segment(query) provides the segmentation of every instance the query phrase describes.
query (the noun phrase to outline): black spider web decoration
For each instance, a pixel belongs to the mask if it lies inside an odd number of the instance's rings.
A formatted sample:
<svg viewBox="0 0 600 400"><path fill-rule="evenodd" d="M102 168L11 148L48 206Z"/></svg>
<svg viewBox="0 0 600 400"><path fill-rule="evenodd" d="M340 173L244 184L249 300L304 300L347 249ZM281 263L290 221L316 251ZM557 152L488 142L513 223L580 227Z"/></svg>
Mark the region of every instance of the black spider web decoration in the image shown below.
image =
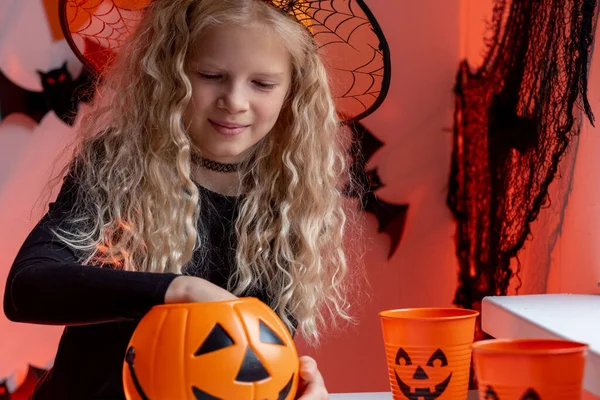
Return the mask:
<svg viewBox="0 0 600 400"><path fill-rule="evenodd" d="M72 35L82 38L82 42L76 43L71 35L65 35L72 48L77 48L77 55L85 66L94 70L113 57L126 39L130 36L142 17L140 10L121 7L112 0L93 0L89 1L73 0L59 0L63 3L59 6L61 23L64 31L69 31ZM74 10L74 15L67 15L67 9Z"/></svg>
<svg viewBox="0 0 600 400"><path fill-rule="evenodd" d="M389 47L380 27L373 15L362 0L312 0L306 1L298 0L278 1L270 0L271 4L292 15L310 31L319 47L319 51L329 68L330 82L340 117L346 121L357 121L372 113L383 101L387 94L390 82L391 67Z"/></svg>
<svg viewBox="0 0 600 400"><path fill-rule="evenodd" d="M87 11L90 17L87 25L83 27L78 31L74 32L83 38L94 41L100 45L109 49L118 48L125 37L131 33L124 21L126 13L121 11L111 0L110 8L103 12L91 14L89 11L92 7L87 7L83 6L76 12ZM94 22L99 22L102 26L100 33L91 34L85 32L88 30L93 29ZM118 16L117 20L113 20L114 16ZM108 46L104 46L103 43L108 43Z"/></svg>

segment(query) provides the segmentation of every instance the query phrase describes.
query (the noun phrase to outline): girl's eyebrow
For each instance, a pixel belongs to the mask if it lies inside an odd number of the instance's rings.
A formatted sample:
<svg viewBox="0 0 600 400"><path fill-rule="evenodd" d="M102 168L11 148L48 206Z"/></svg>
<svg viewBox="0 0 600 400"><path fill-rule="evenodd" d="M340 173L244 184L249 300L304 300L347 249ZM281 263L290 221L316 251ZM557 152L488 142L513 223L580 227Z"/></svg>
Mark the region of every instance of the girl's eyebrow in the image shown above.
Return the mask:
<svg viewBox="0 0 600 400"><path fill-rule="evenodd" d="M200 61L196 62L190 63L190 66L197 69L211 69L220 70L220 68L215 64L209 62L203 61Z"/></svg>
<svg viewBox="0 0 600 400"><path fill-rule="evenodd" d="M262 78L273 79L280 79L284 77L286 73L282 72L262 72L264 73L259 73L253 74L254 76Z"/></svg>

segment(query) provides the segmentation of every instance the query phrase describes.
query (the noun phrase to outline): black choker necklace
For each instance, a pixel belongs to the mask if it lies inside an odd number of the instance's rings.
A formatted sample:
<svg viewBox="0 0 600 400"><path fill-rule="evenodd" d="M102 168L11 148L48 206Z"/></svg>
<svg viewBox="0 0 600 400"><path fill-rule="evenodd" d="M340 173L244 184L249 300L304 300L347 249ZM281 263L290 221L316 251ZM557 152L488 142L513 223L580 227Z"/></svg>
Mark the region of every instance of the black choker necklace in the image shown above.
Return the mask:
<svg viewBox="0 0 600 400"><path fill-rule="evenodd" d="M213 171L227 173L236 172L239 170L241 163L222 163L211 160L206 159L196 154L192 154L192 162L199 166Z"/></svg>

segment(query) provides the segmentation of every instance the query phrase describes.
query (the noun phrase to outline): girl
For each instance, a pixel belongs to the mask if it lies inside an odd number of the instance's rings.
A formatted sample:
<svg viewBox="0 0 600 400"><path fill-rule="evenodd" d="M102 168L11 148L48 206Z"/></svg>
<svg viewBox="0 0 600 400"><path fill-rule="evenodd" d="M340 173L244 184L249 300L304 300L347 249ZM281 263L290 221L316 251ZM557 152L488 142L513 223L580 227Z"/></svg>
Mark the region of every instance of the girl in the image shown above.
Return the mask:
<svg viewBox="0 0 600 400"><path fill-rule="evenodd" d="M154 305L179 302L209 302L254 295L273 308L292 332L298 331L310 341L317 342L325 312L349 321L345 284L347 265L341 242L347 217L342 206L342 189L350 180L335 107L317 45L308 28L272 2L253 0L154 0L137 2L147 7L139 26L102 77L91 111L82 119L80 140L58 197L24 243L13 264L5 287L4 312L11 321L66 325L53 366L36 387L32 400L124 399L121 376L125 348L140 318ZM313 359L302 356L300 399L327 399L326 387Z"/></svg>

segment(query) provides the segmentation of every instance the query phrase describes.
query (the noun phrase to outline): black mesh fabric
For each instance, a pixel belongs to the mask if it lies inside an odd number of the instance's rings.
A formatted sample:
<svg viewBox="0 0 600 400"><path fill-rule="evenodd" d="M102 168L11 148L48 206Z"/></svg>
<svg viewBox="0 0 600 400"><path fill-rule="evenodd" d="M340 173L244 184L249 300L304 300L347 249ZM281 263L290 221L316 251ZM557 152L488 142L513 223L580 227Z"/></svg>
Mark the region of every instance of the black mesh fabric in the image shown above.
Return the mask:
<svg viewBox="0 0 600 400"><path fill-rule="evenodd" d="M573 137L579 134L583 113L593 125L593 114L587 98L587 79L597 15L597 2L593 0L495 0L486 58L480 68L473 72L466 61L461 63L457 77L453 153L447 202L457 220L456 251L460 268L458 286L454 301L457 306L472 309L480 309L480 301L487 295L506 295L512 278L520 272L511 270L511 259L515 258L530 233L530 223L536 219L542 206L548 202L548 187L556 175L559 164ZM484 337L479 328L475 338Z"/></svg>

